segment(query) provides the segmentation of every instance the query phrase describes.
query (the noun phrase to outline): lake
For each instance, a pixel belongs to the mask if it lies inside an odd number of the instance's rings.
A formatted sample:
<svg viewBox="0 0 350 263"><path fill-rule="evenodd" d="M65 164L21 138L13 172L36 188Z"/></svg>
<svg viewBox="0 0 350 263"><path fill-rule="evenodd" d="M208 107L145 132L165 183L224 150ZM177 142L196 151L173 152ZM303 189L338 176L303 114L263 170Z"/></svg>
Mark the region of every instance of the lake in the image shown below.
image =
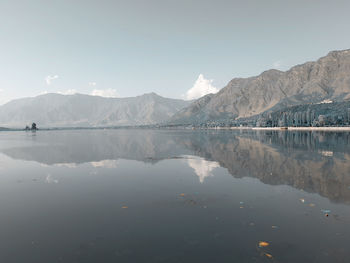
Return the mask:
<svg viewBox="0 0 350 263"><path fill-rule="evenodd" d="M104 262L289 262L350 262L350 132L266 131L238 130L234 131L196 130L121 130L89 130L18 132L0 132L0 260L7 263Z"/></svg>

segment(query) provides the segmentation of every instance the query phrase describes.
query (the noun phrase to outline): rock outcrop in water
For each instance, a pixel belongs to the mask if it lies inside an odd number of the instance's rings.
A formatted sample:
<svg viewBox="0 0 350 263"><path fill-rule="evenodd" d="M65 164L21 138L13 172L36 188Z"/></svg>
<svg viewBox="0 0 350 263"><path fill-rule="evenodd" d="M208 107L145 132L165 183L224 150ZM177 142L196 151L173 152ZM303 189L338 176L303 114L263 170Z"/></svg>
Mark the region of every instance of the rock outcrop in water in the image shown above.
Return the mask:
<svg viewBox="0 0 350 263"><path fill-rule="evenodd" d="M269 110L277 110L289 106L314 103L318 103L325 100L342 101L350 99L350 50L330 52L327 56L321 58L315 62L308 62L304 64L295 66L285 72L274 70L269 70L264 72L258 76L247 78L236 78L232 80L221 90L216 94L212 94L201 98L179 112L171 118L170 123L179 124L183 124L202 123L210 120L243 118L253 116Z"/></svg>

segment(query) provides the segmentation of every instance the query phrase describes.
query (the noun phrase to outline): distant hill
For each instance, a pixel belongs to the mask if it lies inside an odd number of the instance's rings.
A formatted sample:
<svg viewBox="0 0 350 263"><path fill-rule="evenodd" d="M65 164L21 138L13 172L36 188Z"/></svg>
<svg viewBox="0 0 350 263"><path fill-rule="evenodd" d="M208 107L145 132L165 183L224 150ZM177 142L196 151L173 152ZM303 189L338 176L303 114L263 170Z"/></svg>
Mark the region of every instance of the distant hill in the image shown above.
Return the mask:
<svg viewBox="0 0 350 263"><path fill-rule="evenodd" d="M216 94L208 95L197 100L173 116L169 123L178 124L185 124L202 123L211 120L244 118L253 116L270 110L273 111L287 107L297 105L313 103L318 103L325 100L340 101L350 99L350 50L345 50L341 51L332 51L326 56L321 58L315 62L308 62L304 64L295 66L285 72L274 70L269 70L264 72L258 76L247 78L236 78L232 80L222 89Z"/></svg>
<svg viewBox="0 0 350 263"><path fill-rule="evenodd" d="M108 98L79 94L72 95L50 94L41 95L33 98L25 98L12 101L0 107L0 126L19 128L23 128L35 121L39 128L44 127L85 127L108 126L145 125L160 123L167 120L184 107L188 106L190 102L182 100L165 98L153 93L149 93L141 96L126 98Z"/></svg>

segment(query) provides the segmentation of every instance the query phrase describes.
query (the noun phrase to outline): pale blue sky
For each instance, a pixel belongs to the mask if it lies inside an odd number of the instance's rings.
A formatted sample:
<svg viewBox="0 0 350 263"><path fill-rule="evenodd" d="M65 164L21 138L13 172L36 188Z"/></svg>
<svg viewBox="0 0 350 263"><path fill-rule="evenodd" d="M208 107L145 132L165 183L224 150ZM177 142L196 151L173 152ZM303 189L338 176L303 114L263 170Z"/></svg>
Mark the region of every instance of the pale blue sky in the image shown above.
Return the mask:
<svg viewBox="0 0 350 263"><path fill-rule="evenodd" d="M247 0L243 1L175 0L120 1L94 0L0 0L0 104L14 98L38 95L44 92L61 92L72 90L89 94L95 89L102 90L113 89L122 97L139 95L144 93L155 92L165 97L181 98L193 85L200 73L206 78L214 80L212 85L219 89L234 77L245 77L255 75L274 66L284 70L293 65L318 58L333 50L350 48L350 1L297 0L289 1ZM52 80L50 86L46 81L46 76L59 76Z"/></svg>

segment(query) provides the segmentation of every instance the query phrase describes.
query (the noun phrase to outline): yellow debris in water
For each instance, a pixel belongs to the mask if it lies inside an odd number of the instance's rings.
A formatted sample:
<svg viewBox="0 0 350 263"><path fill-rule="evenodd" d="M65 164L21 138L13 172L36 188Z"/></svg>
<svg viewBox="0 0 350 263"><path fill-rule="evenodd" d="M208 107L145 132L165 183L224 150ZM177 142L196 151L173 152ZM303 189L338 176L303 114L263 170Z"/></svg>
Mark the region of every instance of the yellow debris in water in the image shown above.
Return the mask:
<svg viewBox="0 0 350 263"><path fill-rule="evenodd" d="M245 207L241 206L240 206L241 209Z"/></svg>
<svg viewBox="0 0 350 263"><path fill-rule="evenodd" d="M270 254L268 253L267 253L265 253L265 256L271 259L274 257Z"/></svg>
<svg viewBox="0 0 350 263"><path fill-rule="evenodd" d="M314 207L316 205L312 203L309 204L310 207Z"/></svg>
<svg viewBox="0 0 350 263"><path fill-rule="evenodd" d="M122 209L127 209L129 207L127 206L122 206Z"/></svg>
<svg viewBox="0 0 350 263"><path fill-rule="evenodd" d="M264 241L260 241L259 243L259 247L265 247L269 246L269 243Z"/></svg>
<svg viewBox="0 0 350 263"><path fill-rule="evenodd" d="M182 196L182 197L186 195L183 193L181 193L180 196Z"/></svg>

